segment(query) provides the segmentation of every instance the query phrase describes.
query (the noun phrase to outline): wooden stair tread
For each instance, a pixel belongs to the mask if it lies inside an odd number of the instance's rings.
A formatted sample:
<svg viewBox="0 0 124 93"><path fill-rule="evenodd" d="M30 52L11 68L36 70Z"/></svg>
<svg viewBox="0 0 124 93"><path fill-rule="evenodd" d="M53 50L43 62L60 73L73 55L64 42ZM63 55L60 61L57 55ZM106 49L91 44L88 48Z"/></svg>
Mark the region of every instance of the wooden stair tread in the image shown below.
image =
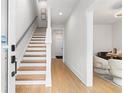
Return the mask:
<svg viewBox="0 0 124 93"><path fill-rule="evenodd" d="M32 33L34 34L38 34L47 35L45 33L37 32Z"/></svg>
<svg viewBox="0 0 124 93"><path fill-rule="evenodd" d="M46 55L24 55L24 57L46 57Z"/></svg>
<svg viewBox="0 0 124 93"><path fill-rule="evenodd" d="M41 75L18 75L16 76L16 80L45 80L45 75L43 74Z"/></svg>
<svg viewBox="0 0 124 93"><path fill-rule="evenodd" d="M40 35L38 34L43 35L47 35L45 33L37 32L32 33L35 34L37 34Z"/></svg>
<svg viewBox="0 0 124 93"><path fill-rule="evenodd" d="M30 44L45 44L45 42L30 42Z"/></svg>
<svg viewBox="0 0 124 93"><path fill-rule="evenodd" d="M30 43L45 43L45 40L41 40L41 41L36 40L34 41L30 41Z"/></svg>
<svg viewBox="0 0 124 93"><path fill-rule="evenodd" d="M32 37L46 37L46 35L32 35Z"/></svg>
<svg viewBox="0 0 124 93"><path fill-rule="evenodd" d="M33 36L45 36L47 35L37 34L33 34Z"/></svg>
<svg viewBox="0 0 124 93"><path fill-rule="evenodd" d="M45 39L41 40L42 39L31 39L31 41L45 41Z"/></svg>
<svg viewBox="0 0 124 93"><path fill-rule="evenodd" d="M45 33L39 32L35 32L32 34L36 34L47 35Z"/></svg>
<svg viewBox="0 0 124 93"><path fill-rule="evenodd" d="M46 52L46 50L26 50L26 52Z"/></svg>
<svg viewBox="0 0 124 93"><path fill-rule="evenodd" d="M32 38L45 38L45 36L32 36Z"/></svg>
<svg viewBox="0 0 124 93"><path fill-rule="evenodd" d="M22 63L46 63L46 60L24 60L22 61L20 62Z"/></svg>
<svg viewBox="0 0 124 93"><path fill-rule="evenodd" d="M26 52L46 52L46 50L26 50Z"/></svg>
<svg viewBox="0 0 124 93"><path fill-rule="evenodd" d="M45 33L43 32L35 32L32 34L37 34L46 35L46 31Z"/></svg>
<svg viewBox="0 0 124 93"><path fill-rule="evenodd" d="M30 45L27 47L32 48L46 48L46 46L30 46Z"/></svg>
<svg viewBox="0 0 124 93"><path fill-rule="evenodd" d="M35 67L31 66L33 67L27 66L23 66L25 67L20 67L19 66L18 71L45 71L46 69L46 67L44 66L33 66Z"/></svg>
<svg viewBox="0 0 124 93"><path fill-rule="evenodd" d="M35 38L34 38L29 41L31 42L45 42L45 40L42 40L38 39L40 40L35 40Z"/></svg>

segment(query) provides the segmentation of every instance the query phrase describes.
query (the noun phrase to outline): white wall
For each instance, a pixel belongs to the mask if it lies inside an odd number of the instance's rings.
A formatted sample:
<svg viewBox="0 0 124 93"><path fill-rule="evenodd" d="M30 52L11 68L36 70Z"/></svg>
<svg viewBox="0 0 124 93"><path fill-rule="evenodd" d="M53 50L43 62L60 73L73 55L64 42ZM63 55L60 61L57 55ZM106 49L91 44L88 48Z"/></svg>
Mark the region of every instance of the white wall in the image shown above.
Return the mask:
<svg viewBox="0 0 124 93"><path fill-rule="evenodd" d="M64 28L59 26L60 27L56 26L54 27L52 27L52 58L55 58L57 55L56 50L57 52L56 45L56 40L57 34L55 34L59 32L61 35L62 33L61 37L63 40L64 42L64 35L63 37L64 32Z"/></svg>
<svg viewBox="0 0 124 93"><path fill-rule="evenodd" d="M80 0L76 7L74 8L72 13L69 18L65 26L64 36L65 38L65 49L64 53L65 63L72 71L75 75L76 74L79 79L87 86L92 86L92 67L89 67L90 64L92 64L92 62L87 61L87 54L88 50L87 45L89 42L87 42L87 35L88 37L87 30L87 20L86 20L87 18L86 13L88 8L92 2L92 0ZM88 73L89 71L87 70L90 70L91 73ZM89 76L87 75L89 74ZM91 21L92 23L92 20ZM91 40L92 42L92 39ZM92 49L92 46L91 47Z"/></svg>
<svg viewBox="0 0 124 93"><path fill-rule="evenodd" d="M112 35L113 40L112 38L113 42L113 48L118 48L116 49L122 50L122 21L120 19L119 21L113 24L112 23L112 27L113 35L112 33L113 37Z"/></svg>
<svg viewBox="0 0 124 93"><path fill-rule="evenodd" d="M93 32L93 39L94 45L93 43L94 50L93 51L95 55L97 52L104 51L108 51L112 49L112 26L110 25L94 25Z"/></svg>
<svg viewBox="0 0 124 93"><path fill-rule="evenodd" d="M47 23L48 21L47 20L43 20L42 18L42 14L41 16L42 12L42 8L43 10L44 8L47 9L47 2L48 1L40 0L36 0L37 7L38 21L38 27L47 27ZM46 14L47 12L47 11L46 9Z"/></svg>
<svg viewBox="0 0 124 93"><path fill-rule="evenodd" d="M23 56L27 47L30 40L32 36L32 34L36 29L37 25L37 21L36 19L28 31L19 44L16 48L16 52L17 64L18 62L17 66L19 67L20 63L20 61L22 61Z"/></svg>
<svg viewBox="0 0 124 93"><path fill-rule="evenodd" d="M36 2L33 0L16 0L17 5L16 8L17 6L16 11L16 20L15 18L16 22L16 43L17 43L19 39L23 36L23 34L27 31L26 35L25 35L19 44L16 49L16 56L18 63L19 66L19 63L22 59L24 52L30 38L31 38L32 32L36 29L37 25L37 20L35 20L35 21L32 25L32 23L37 15L36 8L37 8L36 6ZM29 27L30 25L30 29Z"/></svg>
<svg viewBox="0 0 124 93"><path fill-rule="evenodd" d="M118 48L116 49L122 50L122 21L120 20L114 23L109 25L108 24L104 25L106 24L102 25L94 25L93 38L94 36L93 40L94 42L93 46L94 44L93 48L94 47L93 53L95 54L101 51L109 51L113 49L114 48Z"/></svg>
<svg viewBox="0 0 124 93"><path fill-rule="evenodd" d="M27 29L36 16L36 10L35 12L36 9L34 0L17 0L17 2L16 0L17 4L16 13L17 11L16 18L16 32L17 30L16 35L16 43L18 41L23 34Z"/></svg>

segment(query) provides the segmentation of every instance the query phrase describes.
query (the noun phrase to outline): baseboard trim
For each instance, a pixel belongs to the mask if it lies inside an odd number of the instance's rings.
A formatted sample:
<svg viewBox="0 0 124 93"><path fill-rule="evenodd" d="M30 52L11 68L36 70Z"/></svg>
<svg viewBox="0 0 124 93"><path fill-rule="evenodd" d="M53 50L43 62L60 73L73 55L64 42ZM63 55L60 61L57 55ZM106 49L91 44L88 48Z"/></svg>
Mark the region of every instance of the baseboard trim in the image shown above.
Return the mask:
<svg viewBox="0 0 124 93"><path fill-rule="evenodd" d="M87 84L84 79L78 71L71 65L69 65L65 60L64 64L73 72L71 73L74 73L77 78L86 86L87 86Z"/></svg>

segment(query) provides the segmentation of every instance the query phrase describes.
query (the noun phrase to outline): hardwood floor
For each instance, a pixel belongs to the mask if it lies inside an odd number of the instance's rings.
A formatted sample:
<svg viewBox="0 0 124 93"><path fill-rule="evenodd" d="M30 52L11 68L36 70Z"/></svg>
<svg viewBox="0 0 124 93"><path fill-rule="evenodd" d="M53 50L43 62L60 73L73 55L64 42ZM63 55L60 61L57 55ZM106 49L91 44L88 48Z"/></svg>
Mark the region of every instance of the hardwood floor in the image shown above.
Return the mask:
<svg viewBox="0 0 124 93"><path fill-rule="evenodd" d="M56 59L52 60L52 88L45 88L45 86L41 85L42 86L36 85L29 85L31 86L25 85L17 85L16 88L16 93L121 93L121 88L111 84L104 80L100 78L95 75L94 78L94 83L93 87L89 88L88 89L85 85L84 86L81 82L67 67L67 66L63 64L61 60Z"/></svg>

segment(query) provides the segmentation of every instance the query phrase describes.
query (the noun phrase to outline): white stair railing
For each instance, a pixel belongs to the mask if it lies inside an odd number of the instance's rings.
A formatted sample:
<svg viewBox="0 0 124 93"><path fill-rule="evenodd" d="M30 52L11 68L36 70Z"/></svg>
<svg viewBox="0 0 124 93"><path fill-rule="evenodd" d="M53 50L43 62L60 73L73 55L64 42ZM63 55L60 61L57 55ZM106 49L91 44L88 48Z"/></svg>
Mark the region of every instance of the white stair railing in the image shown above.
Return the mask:
<svg viewBox="0 0 124 93"><path fill-rule="evenodd" d="M46 65L46 85L47 87L51 87L52 86L51 81L51 50L52 38L51 25L51 17L50 8L47 8L47 24L46 37L45 44L46 42L46 62L47 60Z"/></svg>

